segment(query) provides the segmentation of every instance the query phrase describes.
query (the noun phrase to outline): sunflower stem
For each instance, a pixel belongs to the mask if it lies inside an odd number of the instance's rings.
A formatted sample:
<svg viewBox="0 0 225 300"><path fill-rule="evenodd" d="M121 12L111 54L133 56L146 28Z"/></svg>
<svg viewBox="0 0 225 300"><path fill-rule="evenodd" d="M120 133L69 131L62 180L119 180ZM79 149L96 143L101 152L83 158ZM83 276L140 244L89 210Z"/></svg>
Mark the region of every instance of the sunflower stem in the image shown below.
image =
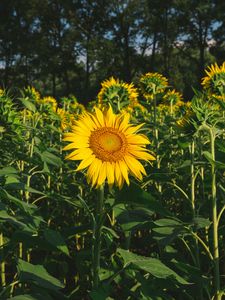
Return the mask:
<svg viewBox="0 0 225 300"><path fill-rule="evenodd" d="M204 130L209 133L210 140L211 156L212 160L211 169L211 183L212 205L212 211L213 233L213 249L214 271L214 284L215 294L214 299L217 300L221 300L220 287L220 280L219 259L219 253L218 232L218 226L217 205L217 195L216 182L216 178L215 157L215 132L212 128L205 124L198 129L200 130Z"/></svg>
<svg viewBox="0 0 225 300"><path fill-rule="evenodd" d="M101 243L101 239L103 215L104 201L104 185L99 186L97 201L96 213L93 231L93 289L97 289L99 285L99 279L100 261Z"/></svg>
<svg viewBox="0 0 225 300"><path fill-rule="evenodd" d="M191 172L191 195L192 211L192 215L194 219L196 216L195 197L195 178L196 180L194 164L195 146L195 141L193 138L190 146L191 164L190 170ZM199 243L198 239L195 239L195 246L196 264L200 271L201 269L200 259L199 250ZM203 299L202 284L200 281L199 286L199 299L201 300Z"/></svg>

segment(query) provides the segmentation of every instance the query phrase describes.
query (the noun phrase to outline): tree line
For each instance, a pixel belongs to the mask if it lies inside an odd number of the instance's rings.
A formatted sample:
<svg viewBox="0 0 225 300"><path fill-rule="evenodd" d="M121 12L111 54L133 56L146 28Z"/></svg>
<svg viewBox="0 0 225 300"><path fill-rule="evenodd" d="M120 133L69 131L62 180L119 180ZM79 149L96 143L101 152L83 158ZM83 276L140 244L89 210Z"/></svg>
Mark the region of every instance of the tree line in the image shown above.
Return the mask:
<svg viewBox="0 0 225 300"><path fill-rule="evenodd" d="M55 98L73 94L83 103L93 100L100 88L100 83L112 76L116 77L127 82L137 81L141 74L148 72L158 72L168 77L169 81L178 91L182 92L187 100L192 96L194 88L198 88L206 66L216 60L219 64L225 60L224 42L225 38L225 2L217 0L116 0L29 0L1 0L0 5L0 86L7 88L20 88L31 84L44 95L52 94Z"/></svg>

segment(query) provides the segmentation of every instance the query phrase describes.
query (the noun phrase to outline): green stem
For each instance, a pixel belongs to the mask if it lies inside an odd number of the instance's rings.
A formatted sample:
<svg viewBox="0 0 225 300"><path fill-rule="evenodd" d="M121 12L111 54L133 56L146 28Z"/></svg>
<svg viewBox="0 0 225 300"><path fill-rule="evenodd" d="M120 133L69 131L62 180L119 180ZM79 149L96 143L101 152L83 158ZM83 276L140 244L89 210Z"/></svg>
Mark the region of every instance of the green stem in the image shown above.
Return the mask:
<svg viewBox="0 0 225 300"><path fill-rule="evenodd" d="M190 170L191 174L191 194L192 212L193 217L194 219L196 215L195 200L195 180L196 180L194 164L195 146L195 142L193 138L192 141L190 148L191 162ZM199 248L198 239L195 239L195 246L196 264L200 271L201 269L199 252ZM202 300L203 298L202 285L200 281L199 286L199 299Z"/></svg>
<svg viewBox="0 0 225 300"><path fill-rule="evenodd" d="M191 164L190 168L191 174L191 196L192 212L194 218L195 216L195 181L194 164L194 159L195 143L193 138L190 149L191 159Z"/></svg>
<svg viewBox="0 0 225 300"><path fill-rule="evenodd" d="M216 164L212 163L211 168L211 178L212 204L212 211L213 231L213 254L215 267L214 270L214 280L215 290L216 300L220 299L219 293L220 289L220 281L219 260L219 255L218 234L218 229L217 212L216 185L216 174L215 165ZM215 135L212 129L210 130L211 150L212 160L215 161Z"/></svg>
<svg viewBox="0 0 225 300"><path fill-rule="evenodd" d="M94 224L93 235L93 289L97 289L99 285L99 280L100 260L101 242L102 224L103 216L104 196L104 185L103 185L99 188L98 193L98 195L96 212L96 216Z"/></svg>
<svg viewBox="0 0 225 300"><path fill-rule="evenodd" d="M6 285L5 270L5 262L4 259L1 263L1 283L3 287ZM2 248L3 250L4 240L3 233L0 233L0 248Z"/></svg>
<svg viewBox="0 0 225 300"><path fill-rule="evenodd" d="M211 183L212 205L212 211L213 233L213 250L214 272L214 284L215 294L214 298L215 300L219 300L221 299L220 290L220 280L219 259L219 253L218 232L218 226L217 205L217 201L216 196L217 198L216 181L216 170L214 162L215 162L215 133L213 129L207 125L205 124L198 129L207 131L210 137L210 146L212 161L213 161L211 165Z"/></svg>

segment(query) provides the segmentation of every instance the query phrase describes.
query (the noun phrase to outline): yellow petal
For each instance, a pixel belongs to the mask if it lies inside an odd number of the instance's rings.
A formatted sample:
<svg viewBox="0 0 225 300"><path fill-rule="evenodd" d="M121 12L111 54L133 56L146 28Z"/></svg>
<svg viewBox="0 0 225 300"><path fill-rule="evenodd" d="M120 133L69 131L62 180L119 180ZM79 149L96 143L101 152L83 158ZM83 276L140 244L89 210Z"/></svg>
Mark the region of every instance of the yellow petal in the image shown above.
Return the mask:
<svg viewBox="0 0 225 300"><path fill-rule="evenodd" d="M99 175L97 182L98 187L99 186L103 184L106 179L106 162L103 162L102 166L100 170Z"/></svg>
<svg viewBox="0 0 225 300"><path fill-rule="evenodd" d="M114 183L114 163L109 162L105 163L107 164L107 176L108 184L111 185Z"/></svg>
<svg viewBox="0 0 225 300"><path fill-rule="evenodd" d="M84 169L90 165L93 161L95 157L93 156L95 155L90 155L90 156L81 161L81 162L77 168L76 171L81 171L79 170Z"/></svg>
<svg viewBox="0 0 225 300"><path fill-rule="evenodd" d="M91 166L92 167L93 167L94 174L93 175L92 182L92 186L96 185L98 181L99 174L102 168L102 161L96 158L95 158Z"/></svg>
<svg viewBox="0 0 225 300"><path fill-rule="evenodd" d="M136 126L132 126L126 129L124 133L127 135L128 135L138 132L138 130L145 124L143 123L141 124L140 124Z"/></svg>
<svg viewBox="0 0 225 300"><path fill-rule="evenodd" d="M119 164L120 169L124 179L125 179L125 180L127 184L128 185L129 185L128 170L127 164L123 161L122 160L118 162Z"/></svg>
<svg viewBox="0 0 225 300"><path fill-rule="evenodd" d="M101 126L105 126L105 123L103 114L101 110L96 107L95 106L95 110L96 116L98 121Z"/></svg>
<svg viewBox="0 0 225 300"><path fill-rule="evenodd" d="M140 135L140 134L138 135L131 135L126 137L129 145L129 143L132 144L150 144L150 142L144 135Z"/></svg>
<svg viewBox="0 0 225 300"><path fill-rule="evenodd" d="M129 168L130 172L137 178L140 180L142 180L143 176L142 177L141 170L143 171L144 168L143 167L140 162L131 156L129 155L125 155L124 158L124 160ZM145 174L145 169L143 173L142 171L143 174Z"/></svg>

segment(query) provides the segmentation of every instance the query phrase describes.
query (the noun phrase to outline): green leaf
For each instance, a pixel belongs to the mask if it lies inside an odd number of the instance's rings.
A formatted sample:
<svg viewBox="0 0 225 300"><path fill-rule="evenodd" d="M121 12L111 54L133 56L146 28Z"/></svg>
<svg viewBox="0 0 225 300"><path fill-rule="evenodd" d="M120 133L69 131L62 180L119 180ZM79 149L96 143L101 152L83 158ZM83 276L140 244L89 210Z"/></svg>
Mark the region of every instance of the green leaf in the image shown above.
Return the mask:
<svg viewBox="0 0 225 300"><path fill-rule="evenodd" d="M204 218L200 217L197 217L193 219L194 226L198 227L197 228L197 229L209 227L211 223L209 219Z"/></svg>
<svg viewBox="0 0 225 300"><path fill-rule="evenodd" d="M0 176L4 176L8 175L7 176L15 174L18 174L18 171L14 168L10 166L11 167L5 167L1 169L0 170Z"/></svg>
<svg viewBox="0 0 225 300"><path fill-rule="evenodd" d="M35 265L31 264L20 259L18 261L18 266L17 264L19 278L20 282L32 282L40 287L46 288L52 290L57 290L63 288L64 286L59 280L49 274L45 268L41 265Z"/></svg>
<svg viewBox="0 0 225 300"><path fill-rule="evenodd" d="M40 293L35 293L30 295L26 294L22 295L18 295L14 297L13 297L9 299L18 300L44 300L42 299L47 300L54 300L49 294L43 291Z"/></svg>
<svg viewBox="0 0 225 300"><path fill-rule="evenodd" d="M206 151L204 151L203 154L207 160L208 160L211 165L215 165L216 168L221 169L225 169L225 164L221 162L213 160L212 155L210 152Z"/></svg>
<svg viewBox="0 0 225 300"><path fill-rule="evenodd" d="M34 210L38 208L37 207L36 205L27 203L15 197L10 194L5 190L1 190L3 191L5 195L4 195L7 199L11 201L16 205L25 211L30 213Z"/></svg>
<svg viewBox="0 0 225 300"><path fill-rule="evenodd" d="M128 251L128 250L119 249L116 251L120 254L124 261L124 267L126 267L130 266L137 269L146 271L147 272L154 276L154 277L167 279L168 278L174 279L181 284L187 284L189 283L171 269L165 265L159 260L155 258L150 258L142 256L137 255Z"/></svg>
<svg viewBox="0 0 225 300"><path fill-rule="evenodd" d="M116 219L124 231L129 231L133 229L137 229L141 227L145 224L148 224L152 219L152 211L142 208L144 209L132 209L134 210L125 209L121 210L121 213L117 215Z"/></svg>
<svg viewBox="0 0 225 300"><path fill-rule="evenodd" d="M2 219L11 223L20 227L24 227L23 228L27 227L26 224L25 224L22 222L18 221L15 217L11 216L6 212L8 211L2 210L0 212L0 220Z"/></svg>
<svg viewBox="0 0 225 300"><path fill-rule="evenodd" d="M170 215L170 211L169 213L162 204L158 201L149 193L145 191L139 186L136 184L131 182L130 186L124 186L122 190L117 192L116 197L116 201L118 202L127 203L139 206L143 206L155 213L159 213L161 215Z"/></svg>
<svg viewBox="0 0 225 300"><path fill-rule="evenodd" d="M26 294L22 295L19 295L11 298L9 299L16 300L38 300L38 298L34 298L33 296Z"/></svg>
<svg viewBox="0 0 225 300"><path fill-rule="evenodd" d="M183 225L181 224L183 223L178 220L172 219L168 219L164 218L166 219L160 219L154 222L155 225L156 223L156 225L161 227L162 226L167 226L171 227Z"/></svg>
<svg viewBox="0 0 225 300"><path fill-rule="evenodd" d="M27 99L21 98L23 99L20 99L24 106L29 110L35 113L36 111L36 106L30 101L26 98Z"/></svg>
<svg viewBox="0 0 225 300"><path fill-rule="evenodd" d="M66 245L64 240L60 233L51 229L48 229L44 231L44 236L47 242L57 249L62 252L68 256L69 256L69 251L67 245Z"/></svg>
<svg viewBox="0 0 225 300"><path fill-rule="evenodd" d="M48 151L45 151L41 153L41 158L43 162L48 164L53 165L57 167L61 167L62 165L62 161L59 157L52 153Z"/></svg>

